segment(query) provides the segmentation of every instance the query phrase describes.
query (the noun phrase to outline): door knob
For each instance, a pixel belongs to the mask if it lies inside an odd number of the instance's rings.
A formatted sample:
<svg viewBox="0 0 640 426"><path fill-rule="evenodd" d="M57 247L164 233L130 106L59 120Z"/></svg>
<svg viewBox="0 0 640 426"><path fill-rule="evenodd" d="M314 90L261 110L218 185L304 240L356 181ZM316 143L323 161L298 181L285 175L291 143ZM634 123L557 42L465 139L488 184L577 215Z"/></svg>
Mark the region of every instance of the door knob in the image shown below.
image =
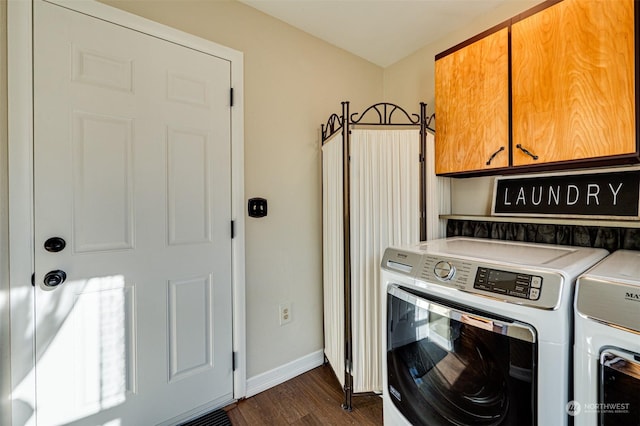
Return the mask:
<svg viewBox="0 0 640 426"><path fill-rule="evenodd" d="M62 251L66 246L66 242L63 238L59 237L51 237L46 240L44 244L44 247L46 251L54 253Z"/></svg>
<svg viewBox="0 0 640 426"><path fill-rule="evenodd" d="M63 283L66 279L66 273L61 270L55 270L47 273L44 277L43 281L45 286L50 287L56 287Z"/></svg>

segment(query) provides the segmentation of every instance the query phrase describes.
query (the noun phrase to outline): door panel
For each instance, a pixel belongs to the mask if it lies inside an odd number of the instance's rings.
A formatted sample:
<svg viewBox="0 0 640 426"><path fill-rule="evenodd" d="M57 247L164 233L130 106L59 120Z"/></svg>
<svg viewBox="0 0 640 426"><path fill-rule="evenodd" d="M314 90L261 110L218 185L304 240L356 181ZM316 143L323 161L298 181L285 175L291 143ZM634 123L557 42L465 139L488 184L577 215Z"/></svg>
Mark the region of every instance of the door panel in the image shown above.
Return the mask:
<svg viewBox="0 0 640 426"><path fill-rule="evenodd" d="M230 62L38 0L35 4L34 141L37 418L38 424L136 425L160 423L194 410L221 405L232 400L232 347L230 203ZM68 245L60 252L46 252L42 243L51 236L62 237ZM46 273L57 270L66 272L66 282L53 288L44 284Z"/></svg>
<svg viewBox="0 0 640 426"><path fill-rule="evenodd" d="M73 203L73 247L76 252L92 252L133 249L133 232L134 222L132 146L133 140L133 119L100 115L77 111L72 111L72 145ZM109 191L95 190L101 188L101 182L109 182Z"/></svg>

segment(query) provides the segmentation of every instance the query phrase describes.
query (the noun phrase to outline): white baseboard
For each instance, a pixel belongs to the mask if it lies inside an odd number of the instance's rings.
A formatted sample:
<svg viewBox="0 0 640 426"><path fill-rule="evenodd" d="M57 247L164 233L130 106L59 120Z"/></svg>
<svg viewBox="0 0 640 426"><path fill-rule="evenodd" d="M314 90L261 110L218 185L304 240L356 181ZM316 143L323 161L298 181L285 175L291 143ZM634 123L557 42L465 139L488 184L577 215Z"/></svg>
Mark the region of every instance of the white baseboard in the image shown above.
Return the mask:
<svg viewBox="0 0 640 426"><path fill-rule="evenodd" d="M320 350L304 356L281 366L253 377L247 379L246 390L246 398L250 397L282 383L323 364L324 360L324 350Z"/></svg>

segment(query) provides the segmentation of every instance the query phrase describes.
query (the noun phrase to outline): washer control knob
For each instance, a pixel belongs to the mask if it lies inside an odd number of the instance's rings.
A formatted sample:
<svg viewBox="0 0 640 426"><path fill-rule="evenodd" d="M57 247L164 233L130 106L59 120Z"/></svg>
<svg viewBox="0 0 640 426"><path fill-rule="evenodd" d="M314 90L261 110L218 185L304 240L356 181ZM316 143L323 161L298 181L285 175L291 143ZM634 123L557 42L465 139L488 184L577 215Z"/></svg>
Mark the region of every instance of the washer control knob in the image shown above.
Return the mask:
<svg viewBox="0 0 640 426"><path fill-rule="evenodd" d="M455 275L456 269L450 262L444 261L439 261L434 267L434 273L438 279L444 281L448 281L452 279Z"/></svg>

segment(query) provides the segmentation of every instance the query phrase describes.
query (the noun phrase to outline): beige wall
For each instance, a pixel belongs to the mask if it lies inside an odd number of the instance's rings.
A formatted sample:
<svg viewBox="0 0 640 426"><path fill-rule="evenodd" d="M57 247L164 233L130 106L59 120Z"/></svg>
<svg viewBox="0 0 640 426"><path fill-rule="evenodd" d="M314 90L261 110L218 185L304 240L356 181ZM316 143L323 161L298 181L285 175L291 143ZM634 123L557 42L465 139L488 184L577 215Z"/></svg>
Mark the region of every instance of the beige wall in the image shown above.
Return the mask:
<svg viewBox="0 0 640 426"><path fill-rule="evenodd" d="M413 54L390 66L384 70L384 97L402 105L412 105L422 101L428 104L428 113L434 112L434 94L435 90L434 73L435 55L488 29L542 2L542 0L508 0L504 4L482 17L475 20L461 30L453 32L439 40L422 48ZM491 177L466 179L451 179L451 196L452 214L465 214L486 215L490 212L493 181Z"/></svg>
<svg viewBox="0 0 640 426"><path fill-rule="evenodd" d="M7 0L0 0L0 425L10 425L10 406L9 402L10 386L10 361L9 292L8 269L8 222L7 171L8 167L7 160L7 89L6 66L7 62L6 49L7 36L6 31L6 12Z"/></svg>
<svg viewBox="0 0 640 426"><path fill-rule="evenodd" d="M347 99L358 109L380 100L382 96L382 69L236 1L149 1L128 1L104 0L108 4L244 52L245 130L245 197L265 197L269 202L267 218L246 218L247 368L248 379L323 348L322 329L321 238L321 199L319 126L333 112L340 112L340 102ZM283 326L279 325L278 304L291 301L293 321Z"/></svg>

